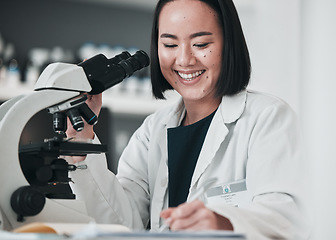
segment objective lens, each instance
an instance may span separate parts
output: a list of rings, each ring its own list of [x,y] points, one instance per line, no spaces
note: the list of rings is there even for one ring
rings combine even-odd
[[[94,112],[90,109],[86,103],[84,103],[79,107],[79,111],[81,115],[85,120],[88,124],[93,125],[94,125],[98,122],[98,118]]]
[[[53,115],[53,128],[55,132],[64,133],[66,131],[67,127],[67,123],[66,114],[63,112],[55,112]]]
[[[73,108],[67,111],[67,116],[69,117],[70,121],[72,124],[74,129],[79,132],[80,130],[81,132],[84,128],[84,123],[79,112],[76,108]]]

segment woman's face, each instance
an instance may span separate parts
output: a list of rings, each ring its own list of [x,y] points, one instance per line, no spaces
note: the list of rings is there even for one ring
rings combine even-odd
[[[158,53],[161,70],[165,78],[177,92],[179,92],[185,101],[203,100],[211,98],[215,98],[215,86],[220,74],[222,57],[223,43],[223,37],[222,30],[216,12],[205,3],[197,0],[176,0],[166,4],[161,11],[159,18]]]

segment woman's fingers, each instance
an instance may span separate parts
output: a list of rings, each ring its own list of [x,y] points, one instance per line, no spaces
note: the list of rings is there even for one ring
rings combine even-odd
[[[196,200],[189,203],[182,204],[175,208],[170,208],[165,210],[161,212],[161,217],[165,219],[169,219],[170,229],[174,231],[181,230],[217,230],[233,230],[232,224],[228,219],[223,216],[217,214],[206,207],[203,202]]]

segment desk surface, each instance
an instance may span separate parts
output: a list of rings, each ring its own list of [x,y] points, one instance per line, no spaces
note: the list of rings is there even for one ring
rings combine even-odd
[[[167,240],[174,239],[193,240],[197,239],[208,240],[212,239],[223,240],[242,240],[246,239],[244,235],[225,231],[203,232],[166,232],[162,233],[142,232],[129,232],[117,233],[99,234],[99,236],[90,236],[87,234],[83,234],[81,237],[79,233],[78,235],[72,237],[68,236],[64,236],[55,234],[45,234],[23,233],[15,233],[0,231],[0,239],[4,239],[27,240],[66,240],[76,239],[77,240],[124,240],[155,239]]]
[[[228,231],[221,231],[199,232],[188,232],[182,231],[184,232],[165,232],[161,233],[145,232],[138,232],[114,233],[102,234],[99,236],[92,238],[87,238],[83,237],[83,239],[106,240],[112,239],[115,240],[119,240],[119,239],[123,240],[127,239],[127,240],[150,239],[160,239],[165,240],[176,239],[191,240],[200,239],[205,240],[209,239],[238,240],[242,240],[247,238],[242,234],[233,233]]]

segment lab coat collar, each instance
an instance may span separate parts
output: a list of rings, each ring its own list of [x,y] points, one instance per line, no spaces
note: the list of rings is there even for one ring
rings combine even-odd
[[[222,116],[224,123],[228,124],[234,122],[238,119],[239,119],[242,114],[244,111],[246,103],[247,95],[247,90],[244,90],[233,96],[224,96],[221,103],[219,107],[219,111],[222,115]]]
[[[168,113],[166,118],[163,118],[163,124],[168,128],[176,127],[180,125],[184,117],[186,111],[183,100],[181,97],[178,101],[178,102],[169,114]]]
[[[244,111],[247,97],[247,90],[243,90],[237,94],[230,96],[225,96],[223,97],[220,105],[216,114],[220,114],[224,123],[227,124],[231,123],[237,120],[241,115]],[[169,114],[167,114],[166,118],[163,118],[162,122],[167,128],[179,126],[184,117],[185,113],[185,108],[182,97],[179,101]]]

